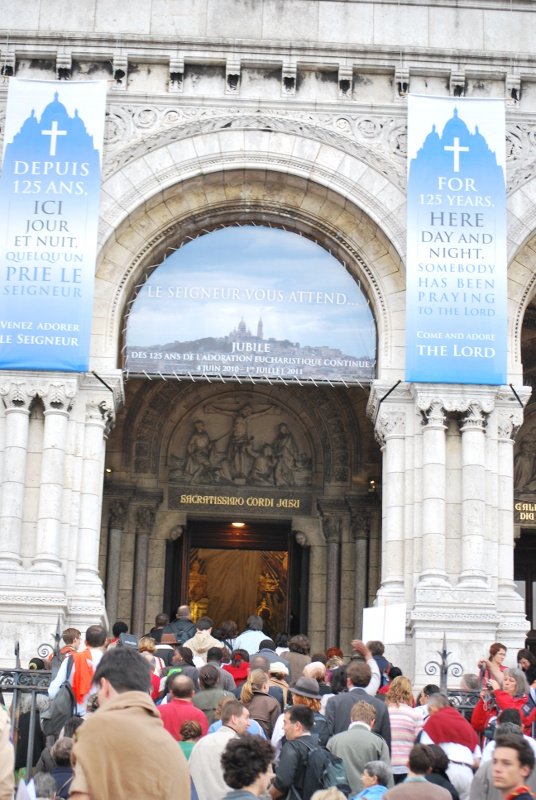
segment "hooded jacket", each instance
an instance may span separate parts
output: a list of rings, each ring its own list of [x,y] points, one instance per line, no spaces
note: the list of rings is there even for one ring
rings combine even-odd
[[[215,647],[221,648],[221,642],[213,637],[208,630],[197,630],[195,636],[184,643],[184,646],[192,650],[194,657],[196,656],[202,659],[205,664],[207,661],[207,653],[210,648]]]
[[[128,691],[120,694],[93,714],[89,715],[77,731],[73,752],[75,771],[71,792],[80,791],[87,793],[96,800],[131,800],[136,797],[153,797],[162,800],[190,800],[190,786],[187,762],[180,747],[164,728],[158,710],[148,695],[139,691]]]

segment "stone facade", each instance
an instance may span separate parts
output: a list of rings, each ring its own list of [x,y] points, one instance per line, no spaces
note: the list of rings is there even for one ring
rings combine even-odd
[[[127,380],[120,367],[125,314],[144,275],[160,262],[168,249],[217,226],[253,223],[283,227],[312,238],[343,262],[368,295],[378,331],[378,372],[371,390],[261,386],[255,392],[277,404],[307,440],[311,455],[310,514],[291,517],[291,529],[299,544],[310,548],[310,634],[316,649],[339,639],[345,648],[359,627],[362,608],[372,602],[408,602],[407,643],[391,650],[394,659],[421,684],[429,680],[423,669],[446,634],[455,658],[470,672],[486,644],[496,639],[521,647],[527,627],[522,601],[513,584],[513,443],[531,392],[522,385],[536,363],[522,353],[535,283],[536,70],[533,62],[530,2],[455,2],[332,0],[138,0],[123,5],[104,0],[74,4],[56,0],[31,0],[22,5],[0,1],[0,17],[7,32],[0,42],[0,135],[9,75],[46,79],[106,79],[109,85],[90,375],[2,374],[0,550],[2,657],[9,664],[14,640],[19,637],[24,657],[32,656],[35,642],[49,639],[59,612],[67,623],[83,627],[98,618],[127,618],[139,632],[149,625],[162,606],[166,543],[180,537],[188,520],[170,506],[170,443],[180,446],[195,409],[228,393],[239,400],[248,393],[242,386]],[[404,384],[406,100],[409,91],[435,96],[503,97],[507,104],[509,367],[509,388]]]

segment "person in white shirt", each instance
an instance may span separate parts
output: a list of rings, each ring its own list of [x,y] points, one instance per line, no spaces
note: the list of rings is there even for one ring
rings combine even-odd
[[[87,628],[85,642],[85,649],[67,656],[61,664],[56,676],[49,686],[48,694],[52,701],[67,678],[69,664],[72,663],[69,674],[69,681],[73,689],[77,704],[76,713],[80,716],[85,716],[87,707],[87,701],[90,694],[93,682],[93,676],[104,653],[107,634],[106,630],[97,624]]]

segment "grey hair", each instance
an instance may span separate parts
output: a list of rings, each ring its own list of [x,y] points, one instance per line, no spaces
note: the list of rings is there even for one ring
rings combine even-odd
[[[522,735],[523,732],[521,727],[512,722],[503,722],[505,723],[500,723],[496,726],[493,738],[495,739],[499,736],[506,734],[515,734]]]
[[[506,675],[514,679],[516,683],[516,687],[513,697],[519,697],[528,694],[529,688],[525,673],[521,669],[515,668],[508,668],[503,672],[503,677]]]
[[[370,777],[376,777],[379,785],[388,786],[392,776],[391,770],[385,762],[377,760],[375,761],[370,761],[365,764],[364,769]]]
[[[450,705],[449,701],[446,695],[439,693],[433,693],[428,699],[428,705],[438,709],[444,708]]]

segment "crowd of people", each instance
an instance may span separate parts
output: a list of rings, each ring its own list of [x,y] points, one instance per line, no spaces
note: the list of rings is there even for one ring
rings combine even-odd
[[[364,798],[368,800],[508,800],[536,798],[535,742],[532,736],[536,713],[536,659],[529,650],[518,651],[517,668],[505,667],[506,646],[495,642],[472,674],[463,675],[462,687],[478,697],[469,719],[432,683],[416,693],[408,677],[387,661],[382,643],[353,640],[349,660],[336,648],[312,654],[305,635],[266,637],[261,618],[252,614],[243,633],[229,620],[216,631],[208,616],[192,621],[188,606],[181,606],[172,622],[162,613],[145,637],[131,636],[125,623],[117,621],[110,636],[99,624],[86,629],[83,645],[80,632],[72,627],[64,631],[59,666],[37,708],[50,725],[51,713],[68,684],[72,693],[72,712],[52,736],[43,724],[34,726],[33,774],[26,774],[16,754],[26,748],[21,726],[15,727],[19,741],[9,742],[10,715],[0,707],[0,800],[12,799],[17,776],[36,798],[73,798],[77,800],[172,800],[338,800]],[[34,668],[49,668],[53,665],[34,659]]]

